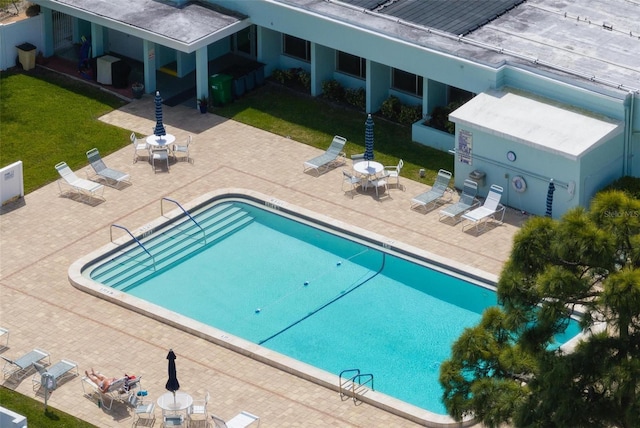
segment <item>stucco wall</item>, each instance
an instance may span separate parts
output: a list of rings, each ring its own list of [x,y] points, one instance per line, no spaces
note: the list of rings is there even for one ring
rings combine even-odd
[[[37,47],[37,51],[44,51],[44,41],[42,29],[43,23],[43,15],[37,15],[37,16],[14,22],[0,25],[0,70],[5,70],[15,66],[18,53],[16,46],[26,43],[30,43]]]
[[[496,136],[474,129],[470,129],[456,125],[456,143],[460,137],[460,132],[469,132],[472,137],[472,161],[471,166],[461,162],[457,156],[454,164],[455,182],[456,187],[461,188],[464,181],[474,169],[486,172],[485,186],[479,188],[479,194],[483,197],[487,195],[490,185],[495,184],[502,186],[504,190],[502,201],[505,205],[537,215],[544,215],[546,208],[546,198],[549,180],[552,177],[556,183],[556,197],[554,201],[554,217],[572,207],[579,205],[578,189],[573,197],[567,193],[566,184],[577,179],[580,175],[581,166],[579,162],[551,153],[538,150],[534,147]],[[527,187],[523,192],[516,191],[512,180],[517,176],[522,177]],[[507,154],[510,150],[516,154],[516,160],[512,162],[507,159]]]

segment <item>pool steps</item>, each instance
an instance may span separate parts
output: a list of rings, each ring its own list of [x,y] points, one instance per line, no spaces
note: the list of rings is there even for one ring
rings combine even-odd
[[[246,226],[253,221],[253,217],[245,210],[230,203],[225,203],[213,208],[198,210],[191,213],[197,224],[185,216],[152,234],[146,232],[137,237],[144,248],[140,248],[134,241],[110,258],[117,262],[117,267],[106,270],[100,266],[96,267],[91,275],[94,280],[118,290],[123,290],[150,276],[155,275],[174,263],[191,256],[205,247],[201,229],[205,230],[206,246],[211,245]],[[144,249],[153,255],[154,262],[149,256]]]

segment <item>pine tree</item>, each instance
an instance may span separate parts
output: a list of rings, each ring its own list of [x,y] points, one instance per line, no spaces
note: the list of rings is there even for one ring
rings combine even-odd
[[[508,424],[518,427],[640,427],[640,202],[618,190],[599,193],[594,199],[589,211],[576,207],[558,220],[535,218],[527,222],[515,237],[511,255],[500,276],[497,287],[499,306],[487,309],[478,325],[465,331],[452,347],[452,357],[441,365],[440,382],[444,389],[443,400],[450,415],[458,420],[470,415],[490,427]],[[576,346],[554,347],[554,337],[566,329],[571,314],[580,314],[580,324],[586,335]]]

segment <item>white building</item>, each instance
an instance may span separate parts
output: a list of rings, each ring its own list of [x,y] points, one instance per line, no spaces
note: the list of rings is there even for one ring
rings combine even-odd
[[[494,183],[505,187],[504,203],[515,208],[543,215],[549,179],[555,181],[554,218],[575,206],[587,206],[596,191],[623,175],[640,176],[640,105],[640,4],[623,0],[569,0],[561,2],[554,0],[262,0],[190,2],[158,2],[151,0],[33,0],[42,7],[43,51],[47,57],[66,45],[89,36],[94,58],[109,53],[135,59],[144,63],[144,81],[148,93],[157,87],[157,73],[170,72],[180,78],[193,79],[194,97],[207,93],[212,64],[224,65],[230,54],[263,63],[260,73],[268,75],[275,69],[299,67],[311,73],[311,95],[320,95],[324,80],[335,79],[347,87],[366,89],[366,110],[374,113],[391,94],[408,104],[421,105],[424,116],[455,100],[472,100],[450,115],[457,129],[454,136],[423,125],[421,120],[413,125],[413,140],[444,150],[456,151],[455,182],[458,188],[473,170],[485,175],[481,195]]]

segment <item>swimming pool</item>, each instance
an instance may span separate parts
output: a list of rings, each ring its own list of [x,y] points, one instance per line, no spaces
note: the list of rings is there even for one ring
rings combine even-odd
[[[77,264],[85,283],[91,285],[93,292],[116,301],[151,303],[150,311],[178,314],[220,330],[212,339],[227,345],[244,345],[234,335],[310,365],[301,369],[335,388],[337,375],[344,369],[358,368],[375,376],[375,389],[426,411],[416,413],[425,419],[445,420],[444,408],[440,402],[441,391],[437,380],[439,363],[449,356],[450,346],[464,328],[476,324],[484,307],[496,304],[491,279],[475,273],[463,279],[462,272],[423,257],[408,258],[410,251],[375,234],[361,232],[281,202],[265,198],[230,196],[208,198],[194,205],[192,215],[205,229],[217,230],[203,235],[190,219],[178,213],[171,229],[165,228],[165,218],[143,227],[136,234],[153,255],[154,261],[138,245],[126,245],[126,251],[110,246]],[[182,245],[196,250],[180,261],[180,273],[168,251]],[[246,268],[246,260],[262,261],[261,267]],[[182,280],[187,271],[191,279],[189,291]],[[216,213],[204,219],[203,211]],[[180,293],[175,293],[175,284],[180,284]],[[367,394],[375,399],[383,394]],[[194,300],[207,304],[194,305]],[[337,236],[320,229],[329,229]],[[259,244],[257,236],[265,237]],[[216,200],[212,208],[209,199]]]

